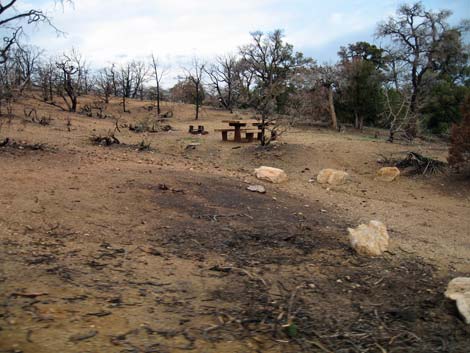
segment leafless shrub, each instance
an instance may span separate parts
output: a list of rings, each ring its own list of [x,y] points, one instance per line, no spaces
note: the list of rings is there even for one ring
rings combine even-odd
[[[67,116],[66,120],[66,124],[68,132],[70,132],[72,127],[72,120],[70,116]]]
[[[42,116],[38,121],[39,124],[45,126],[50,125],[50,124],[53,119],[50,115],[49,116],[45,117],[47,116]]]
[[[415,175],[419,174],[422,175],[427,175],[445,173],[447,169],[447,163],[428,157],[416,152],[407,152],[405,156],[400,158],[394,157],[388,157],[380,155],[379,163],[390,166],[394,166],[402,170],[405,170],[406,174]]]
[[[149,151],[151,148],[151,144],[150,142],[146,142],[145,139],[141,139],[143,140],[139,143],[138,147],[138,151]]]
[[[401,133],[404,138],[408,140],[412,140],[412,136],[407,135],[406,128],[410,123],[410,121],[414,121],[414,114],[411,110],[411,99],[408,94],[401,92],[394,92],[393,98],[390,94],[388,90],[384,90],[385,102],[385,110],[382,114],[383,123],[388,126],[389,132],[388,142],[392,143],[395,141],[396,135]]]
[[[29,108],[31,109],[24,108],[24,111],[23,109],[25,119],[31,118],[31,120],[37,120],[38,118],[37,114],[37,110],[34,108]]]
[[[79,114],[85,115],[89,117],[91,117],[93,116],[92,107],[90,105],[86,104],[80,110]]]
[[[108,131],[107,135],[93,135],[90,137],[90,141],[94,144],[102,146],[109,146],[115,144],[119,144],[121,143],[117,137],[116,137],[114,132],[110,131]]]
[[[128,125],[128,129],[136,133],[145,133],[143,132],[156,133],[162,131],[168,131],[172,130],[172,126],[165,124],[161,124],[161,122],[159,121],[155,121],[155,119],[151,117],[146,117],[140,121],[135,124],[130,124]]]

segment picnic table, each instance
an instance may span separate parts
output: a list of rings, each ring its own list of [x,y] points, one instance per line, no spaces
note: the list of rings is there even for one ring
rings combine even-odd
[[[222,141],[228,141],[228,132],[234,132],[234,142],[243,142],[242,137],[242,132],[245,132],[246,141],[249,142],[253,141],[254,131],[251,129],[242,129],[248,125],[253,125],[255,121],[249,120],[223,120],[222,123],[228,124],[231,128],[218,129],[214,130],[222,132]]]

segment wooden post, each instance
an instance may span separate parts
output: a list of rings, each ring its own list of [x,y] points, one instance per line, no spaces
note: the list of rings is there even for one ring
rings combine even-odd
[[[234,140],[236,142],[241,142],[241,126],[239,125],[235,125]]]

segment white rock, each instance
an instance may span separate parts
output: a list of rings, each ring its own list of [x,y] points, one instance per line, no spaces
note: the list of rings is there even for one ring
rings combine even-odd
[[[266,193],[266,190],[264,186],[260,185],[251,185],[247,187],[247,190],[254,192],[262,193]]]
[[[446,290],[445,295],[448,298],[456,301],[457,308],[459,312],[462,316],[467,324],[470,324],[470,277],[458,277],[450,281]]]
[[[466,323],[466,324],[470,325],[470,292],[466,292],[458,297],[456,300],[457,309],[463,318]]]
[[[255,170],[255,174],[257,178],[263,180],[268,181],[274,183],[281,183],[287,180],[288,179],[286,173],[281,169],[270,167],[264,166],[262,166],[256,169]]]
[[[470,292],[470,277],[457,277],[450,281],[448,285],[447,289],[445,293],[445,296],[450,299],[456,300],[457,298],[458,297],[466,292]]]
[[[339,185],[343,184],[348,180],[349,176],[349,174],[343,171],[328,168],[320,171],[320,172],[317,176],[317,181],[321,184]]]
[[[396,167],[383,167],[378,170],[376,179],[382,181],[390,182],[396,179],[400,174],[400,170]]]
[[[385,225],[378,221],[373,220],[366,224],[360,224],[356,229],[348,228],[349,234],[349,238],[352,248],[358,253],[362,255],[377,256],[381,254],[388,249],[389,243],[389,236]]]

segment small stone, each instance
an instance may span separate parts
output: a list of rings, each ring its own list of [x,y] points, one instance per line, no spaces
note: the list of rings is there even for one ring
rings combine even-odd
[[[348,228],[350,242],[353,249],[358,253],[362,255],[375,256],[381,255],[385,251],[388,249],[389,243],[389,236],[385,225],[378,221],[373,220],[366,224],[360,224],[356,229]]]
[[[197,146],[202,145],[199,143],[188,143],[190,144],[186,145],[185,149],[187,150],[190,149],[194,149],[192,150],[196,149]]]
[[[264,186],[260,185],[249,185],[246,189],[250,191],[255,192],[262,193],[262,194],[266,193],[266,190]]]
[[[320,171],[320,172],[317,176],[317,181],[321,184],[340,185],[345,183],[349,178],[349,174],[343,171],[332,169],[327,168]]]
[[[381,181],[390,182],[396,179],[400,174],[400,170],[396,167],[383,167],[378,170],[376,179]]]
[[[84,333],[78,333],[69,337],[69,340],[73,342],[75,342],[85,340],[92,338],[98,334],[98,331],[94,330],[90,330],[92,331],[82,332]]]

